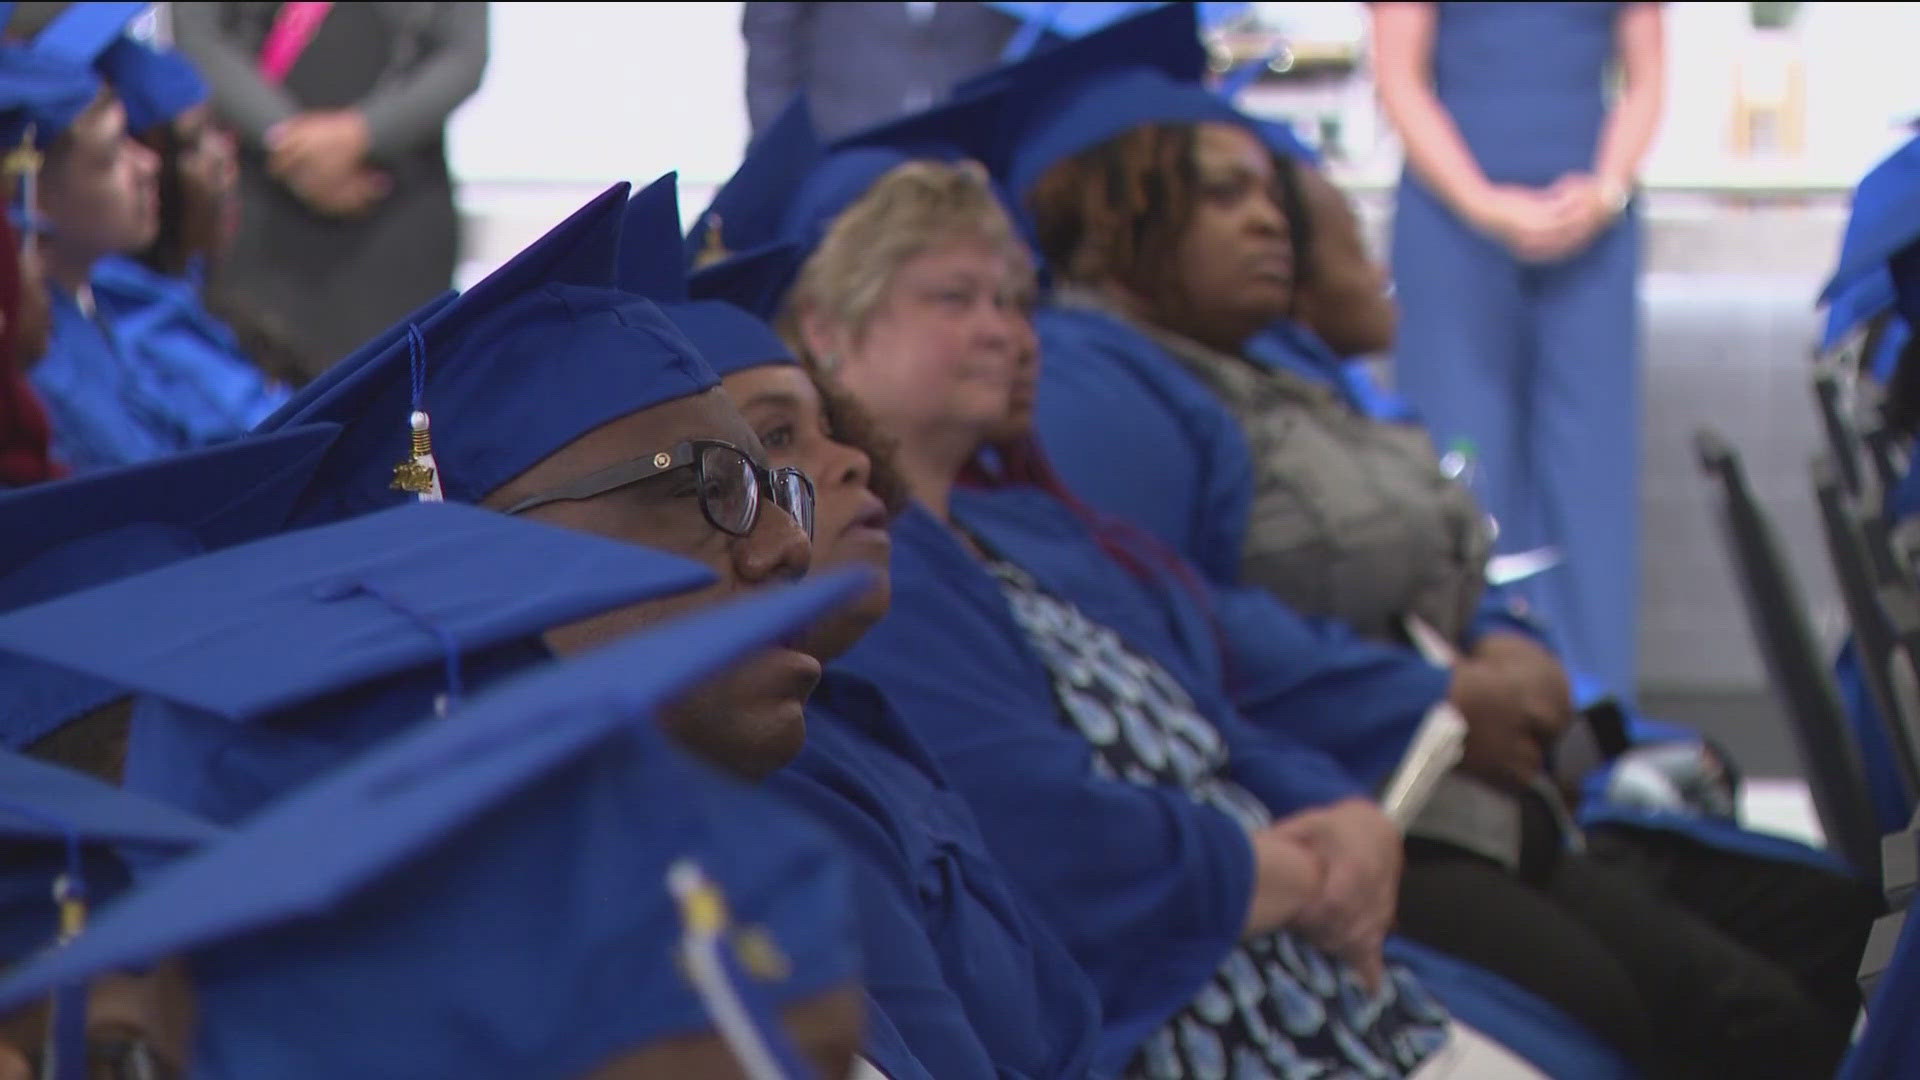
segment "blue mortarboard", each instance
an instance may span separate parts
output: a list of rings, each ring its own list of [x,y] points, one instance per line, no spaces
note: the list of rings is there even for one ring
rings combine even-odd
[[[308,426],[0,495],[0,612],[21,607],[277,531],[337,431],[331,424]],[[63,724],[122,695],[119,688],[73,671],[48,667],[23,658],[0,656],[0,745],[23,748]]]
[[[1904,316],[1912,321],[1920,312],[1920,295],[1904,296],[1897,279],[1884,277],[1900,252],[1920,240],[1920,137],[1912,139],[1869,171],[1856,187],[1836,269],[1820,293],[1819,301],[1838,307],[1861,308],[1859,319],[1873,315],[1872,302],[1899,301]],[[1831,328],[1830,338],[1836,338],[1853,328],[1857,318]]]
[[[91,906],[113,899],[128,885],[130,874],[117,852],[121,848],[143,849],[151,856],[169,857],[219,838],[222,830],[205,821],[85,775],[8,751],[0,751],[0,969],[5,969],[79,931]],[[84,1077],[85,984],[70,983],[56,987],[53,1058],[59,1078]]]
[[[816,248],[835,219],[892,169],[909,160],[958,161],[968,159],[988,160],[1005,125],[1006,96],[996,94],[979,94],[962,97],[862,130],[834,142],[800,182],[789,181],[779,236],[797,244],[808,255]]]
[[[651,720],[662,704],[864,590],[867,575],[841,573],[702,613],[500,686],[451,721],[417,728],[269,808],[228,839],[180,862],[101,915],[73,942],[20,968],[0,985],[0,1010],[93,974],[187,952],[199,1003],[196,1074],[207,1077],[488,1076],[570,1080],[654,1040],[720,1026],[737,1047],[735,1018],[845,985],[858,965],[844,871],[831,848],[793,815],[687,761]],[[778,1031],[758,1024],[746,1035],[780,1042]],[[744,970],[765,981],[749,984],[723,975]]]
[[[797,245],[781,242],[754,248],[699,270],[688,278],[688,288],[692,300],[722,300],[750,313],[770,325],[777,319],[781,304],[799,268],[802,253]]]
[[[82,873],[87,903],[106,900],[116,882],[124,883],[126,872],[102,861],[106,849],[132,845],[169,853],[191,849],[222,834],[218,827],[192,815],[80,773],[0,749],[0,880],[0,969],[53,942],[58,935],[59,913],[54,897],[53,878],[72,869],[73,861],[93,848],[93,866],[107,866],[103,873]]]
[[[680,255],[677,175],[671,172],[634,195],[628,204],[621,232],[620,285],[626,291],[651,299],[699,351],[717,376],[771,363],[795,363],[794,356],[766,322],[724,293],[736,289],[750,302],[768,303],[767,295],[783,290],[796,268],[797,252],[791,245],[771,244],[722,261],[692,275],[701,280],[703,296],[696,300]]]
[[[425,324],[460,294],[450,289],[424,304],[391,327],[328,367],[316,378],[302,387],[272,414],[255,426],[255,433],[268,432],[305,423],[336,385],[357,370],[407,338],[411,327]]]
[[[609,189],[510,264],[471,288],[377,356],[340,378],[305,415],[341,423],[344,431],[296,515],[303,522],[334,520],[414,496],[474,503],[577,438],[624,415],[710,389],[718,382],[694,348],[651,303],[617,289],[615,260],[627,184]],[[438,419],[430,437],[425,428],[429,411]]]
[[[0,146],[10,149],[21,145],[31,127],[35,147],[46,148],[92,104],[100,91],[100,80],[83,65],[44,56],[18,45],[0,44]],[[26,159],[8,160],[8,171],[19,173],[38,164]]]
[[[209,89],[192,62],[176,50],[155,48],[124,35],[101,52],[97,67],[119,95],[125,109],[128,128],[133,133],[140,134],[171,121],[208,99]]]
[[[97,63],[105,51],[123,36],[131,22],[152,5],[144,2],[89,2],[69,4],[33,37],[30,48],[40,55],[89,67]]]
[[[689,268],[717,261],[733,253],[789,238],[781,232],[793,184],[817,165],[824,151],[804,98],[798,95],[752,143],[736,170],[697,219],[683,242]]]
[[[69,669],[143,695],[134,716],[126,772],[127,786],[228,822],[378,739],[433,712],[436,697],[549,657],[537,636],[551,628],[629,604],[699,588],[714,580],[708,568],[663,552],[469,507],[410,504],[341,523],[281,534],[0,616],[0,650]]]
[[[984,5],[1019,19],[1023,25],[1010,41],[1002,57],[1006,62],[1024,59],[1036,47],[1049,40],[1080,38],[1150,9],[1168,5],[1149,0],[1143,2],[1080,0],[1069,2],[990,2]],[[1211,27],[1224,23],[1244,13],[1251,6],[1244,2],[1204,2],[1196,4],[1200,26]]]
[[[1022,199],[1047,168],[1081,151],[1145,124],[1214,121],[1247,124],[1249,120],[1201,84],[1207,60],[1191,4],[1167,4],[1011,65],[989,71],[962,85],[956,94],[999,93],[1020,105],[989,162],[1016,200]]]

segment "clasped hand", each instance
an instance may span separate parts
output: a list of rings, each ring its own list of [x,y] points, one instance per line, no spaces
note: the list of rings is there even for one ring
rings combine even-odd
[[[1384,972],[1382,945],[1394,922],[1402,857],[1401,835],[1389,818],[1370,800],[1353,798],[1322,808],[1297,812],[1254,835],[1256,855],[1262,871],[1261,892],[1270,897],[1277,892],[1289,898],[1288,910],[1274,912],[1273,923],[1298,930],[1311,942],[1354,968],[1370,991],[1377,991]]]
[[[266,134],[269,171],[315,211],[334,217],[356,217],[374,208],[391,190],[391,178],[365,161],[372,139],[364,116],[352,109],[305,112],[271,127]]]
[[[1528,263],[1548,263],[1563,260],[1583,250],[1612,220],[1614,215],[1596,178],[1586,173],[1567,173],[1546,188],[1495,184],[1469,210],[1468,216],[1474,225]]]

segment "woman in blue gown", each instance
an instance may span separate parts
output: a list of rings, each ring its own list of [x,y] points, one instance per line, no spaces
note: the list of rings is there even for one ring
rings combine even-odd
[[[157,154],[159,165],[159,231],[151,247],[135,256],[110,256],[97,263],[92,274],[94,301],[128,363],[155,390],[183,448],[220,441],[247,431],[286,401],[290,390],[262,372],[263,361],[285,369],[294,362],[284,354],[283,338],[246,311],[211,311],[204,281],[207,264],[222,257],[237,225],[236,160],[232,142],[213,124],[204,85],[183,56],[124,39],[107,50],[99,63],[126,107],[129,132]]]
[[[1078,1080],[1105,1075],[1094,1063],[1099,1027],[1098,1001],[1084,972],[1027,904],[994,859],[966,803],[877,688],[849,671],[829,670],[807,703],[805,743],[796,760],[767,779],[768,786],[826,826],[855,855],[865,984],[873,1008],[899,1038],[898,1050],[873,1041],[866,1052],[894,1080],[930,1075],[945,1080]],[[682,266],[676,183],[670,175],[636,194],[626,208],[621,241],[621,285],[654,300],[708,361],[774,467],[799,467],[815,485],[812,569],[860,564],[878,571],[877,584],[862,602],[823,620],[803,645],[824,664],[848,651],[888,610],[889,522],[907,503],[904,488],[857,405],[815,382],[755,312],[769,310],[792,273],[798,253],[788,245],[769,245],[685,276]]]
[[[1443,446],[1468,437],[1478,449],[1483,498],[1501,526],[1501,546],[1514,552],[1549,543],[1564,550],[1566,565],[1534,583],[1536,598],[1575,664],[1623,695],[1633,692],[1636,642],[1638,429],[1637,279],[1641,238],[1632,187],[1657,123],[1663,92],[1662,14],[1647,3],[1386,3],[1374,5],[1374,71],[1384,108],[1406,147],[1408,166],[1398,192],[1391,262],[1402,313],[1396,356],[1398,387],[1424,416]],[[1605,84],[1616,65],[1623,79],[1617,100],[1609,104]]]
[[[989,442],[1016,440],[1001,476],[1045,479],[1026,437],[1032,407],[1031,332],[1019,307],[1019,257],[994,245],[945,176],[966,172],[917,162],[893,171],[835,224],[790,301],[794,330],[902,442],[904,471],[920,502],[896,527],[894,612],[846,661],[886,690],[956,784],[971,797],[997,855],[1031,892],[1101,987],[1113,1049],[1130,1052],[1147,1040],[1132,1068],[1169,1075],[1244,1056],[1285,1072],[1296,1059],[1361,1050],[1392,1061],[1368,1035],[1342,1038],[1349,1015],[1324,1002],[1326,1028],[1267,1014],[1247,987],[1264,979],[1283,1012],[1291,1003],[1279,988],[1314,984],[1293,962],[1309,954],[1285,945],[1263,955],[1260,932],[1236,948],[1239,926],[1220,924],[1222,874],[1233,875],[1232,844],[1219,834],[1167,832],[1166,807],[1141,817],[1110,803],[1118,789],[1185,790],[1260,842],[1299,836],[1290,816],[1350,813],[1364,806],[1343,772],[1268,726],[1249,732],[1228,699],[1220,643],[1193,573],[1157,546],[1087,517],[1057,486],[1028,482],[953,491],[953,475]],[[1790,977],[1628,878],[1569,858],[1541,871],[1569,885],[1553,898],[1522,890],[1527,917],[1505,927],[1541,952],[1663,1007],[1652,1031],[1626,1050],[1648,1065],[1765,1063],[1792,1071],[1832,1051],[1808,1033],[1825,1022]],[[1325,900],[1315,888],[1275,925],[1261,926],[1257,889],[1253,930],[1296,927],[1359,971],[1384,928],[1354,904],[1329,938]],[[1168,912],[1179,899],[1172,925],[1213,924],[1189,952],[1161,947],[1148,970],[1109,944],[1143,933],[1130,920]],[[1108,840],[1070,861],[1061,852],[1087,848],[1083,822],[1098,819],[1127,847],[1121,860]],[[1188,865],[1212,886],[1195,898],[1163,874],[1166,863]],[[1343,824],[1347,855],[1364,848],[1364,813]],[[1777,1039],[1756,1040],[1737,1018],[1757,1009]],[[1169,1018],[1170,995],[1197,982],[1197,996]],[[1261,1038],[1281,1029],[1299,1038],[1280,1049]],[[1160,993],[1142,998],[1138,984],[1149,969]],[[1630,970],[1619,970],[1610,946],[1634,954]],[[1344,856],[1320,851],[1338,881]],[[1570,943],[1544,933],[1581,930]]]
[[[1336,763],[1274,731],[1253,731],[1225,699],[1220,649],[1197,602],[1194,579],[1156,561],[1155,549],[1103,533],[1099,540],[1053,491],[1025,486],[1007,499],[954,490],[954,476],[985,441],[1021,432],[1030,413],[1033,340],[1023,312],[1032,272],[984,177],[965,167],[913,161],[889,172],[834,223],[789,300],[789,331],[902,441],[901,470],[917,500],[894,527],[893,606],[884,622],[837,665],[877,684],[970,804],[996,857],[1092,976],[1103,1002],[1102,1066],[1138,1076],[1310,1076],[1347,1067],[1369,1075],[1410,1076],[1454,1030],[1416,979],[1381,959],[1398,859],[1392,828]],[[1136,578],[1115,557],[1146,571]]]

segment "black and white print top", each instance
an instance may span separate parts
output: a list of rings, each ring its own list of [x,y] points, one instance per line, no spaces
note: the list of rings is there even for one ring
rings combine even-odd
[[[1447,1012],[1404,970],[1392,966],[1378,996],[1369,995],[1351,970],[1289,931],[1247,939],[1229,953],[1210,982],[1141,1048],[1126,1072],[1134,1080],[1399,1080],[1447,1039]],[[1131,648],[1110,628],[1091,621],[1074,605],[1043,590],[1020,568],[990,557],[988,563],[1022,628],[1049,668],[1063,717],[1093,746],[1096,774],[1144,786],[1177,786],[1253,831],[1270,823],[1271,815],[1258,799],[1228,777],[1229,751],[1218,731],[1165,668]]]

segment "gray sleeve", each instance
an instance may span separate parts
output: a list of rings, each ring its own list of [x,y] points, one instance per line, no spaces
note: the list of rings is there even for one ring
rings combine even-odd
[[[422,62],[404,76],[379,86],[359,104],[368,124],[371,141],[370,157],[390,156],[442,133],[450,114],[479,88],[488,59],[488,7],[487,3],[440,3],[431,23],[426,27]]]
[[[267,84],[258,73],[255,60],[222,26],[221,11],[225,4],[209,3],[176,3],[171,6],[172,29],[176,45],[194,62],[207,82],[215,111],[246,141],[256,146],[262,143],[268,128],[299,113],[295,102],[278,87]]]
[[[810,3],[748,2],[742,5],[742,32],[746,47],[746,95],[752,134],[756,136],[772,123],[796,92],[802,90],[806,61],[806,30],[816,5]]]

